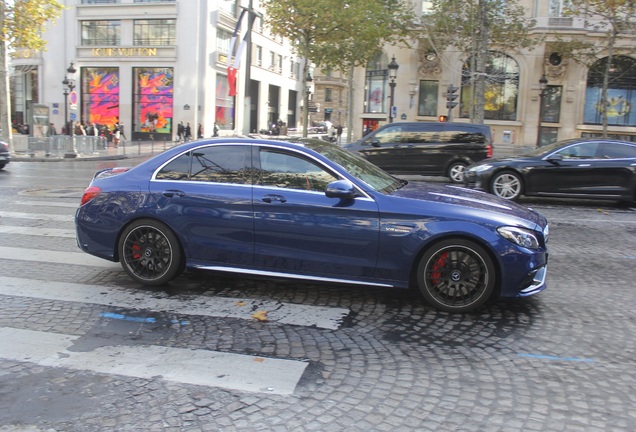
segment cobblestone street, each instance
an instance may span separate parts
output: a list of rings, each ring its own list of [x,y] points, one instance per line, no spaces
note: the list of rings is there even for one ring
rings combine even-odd
[[[0,335],[37,340],[63,339],[69,343],[52,358],[16,359],[0,350],[0,431],[346,431],[636,431],[636,324],[634,308],[636,301],[636,210],[603,204],[575,205],[567,202],[525,201],[550,220],[548,289],[533,298],[492,303],[475,314],[455,315],[439,312],[423,303],[414,292],[383,289],[235,278],[211,273],[186,273],[164,289],[139,288],[113,263],[101,266],[72,260],[79,252],[73,235],[73,213],[91,173],[106,163],[69,161],[52,164],[16,162],[0,173],[0,234]],[[181,378],[191,365],[186,359],[203,354],[218,358],[221,352],[266,365],[273,361],[288,361],[303,371],[295,387],[288,394],[273,383],[254,392],[203,383],[224,378],[213,368],[195,383]],[[298,321],[252,319],[251,314],[221,316],[195,307],[238,298],[254,311],[264,308],[304,308]],[[100,357],[105,362],[126,351],[134,353],[141,369],[107,373],[89,364],[73,365],[71,359]],[[337,318],[332,328],[315,316],[332,312]],[[151,376],[150,363],[169,372]],[[176,352],[183,353],[184,362],[169,363]],[[71,292],[83,293],[88,300],[71,297]]]

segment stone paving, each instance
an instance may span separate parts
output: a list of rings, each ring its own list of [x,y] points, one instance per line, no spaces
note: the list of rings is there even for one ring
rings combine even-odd
[[[636,301],[636,212],[629,209],[534,202],[528,202],[551,220],[549,289],[529,299],[493,303],[473,314],[455,315],[439,312],[425,305],[413,292],[370,288],[242,279],[208,274],[185,274],[169,287],[172,296],[189,295],[271,299],[300,304],[350,308],[350,313],[337,330],[214,317],[179,316],[177,325],[171,312],[155,313],[155,323],[118,322],[102,318],[103,306],[0,295],[0,326],[81,336],[76,349],[91,349],[96,343],[150,345],[211,350],[308,362],[305,373],[292,396],[242,392],[170,382],[161,379],[142,379],[39,366],[32,363],[0,360],[0,431],[46,432],[71,431],[482,431],[636,431],[636,324],[634,308]],[[138,289],[121,271],[10,260],[0,260],[0,276],[26,275],[36,284],[50,281],[73,282]],[[50,239],[12,234],[11,245],[75,252],[74,239]],[[143,313],[142,301],[138,310],[108,309],[120,313]],[[10,188],[0,188],[5,199],[17,192]],[[18,210],[6,199],[3,211]],[[55,222],[50,227],[69,228],[67,223]],[[2,219],[1,223],[16,224],[20,222]]]

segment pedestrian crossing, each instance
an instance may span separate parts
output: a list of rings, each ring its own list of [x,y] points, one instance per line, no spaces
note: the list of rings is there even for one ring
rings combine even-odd
[[[108,286],[64,281],[40,280],[33,276],[12,274],[11,262],[32,263],[35,269],[38,263],[82,267],[87,274],[109,271],[116,273],[123,272],[119,264],[83,253],[76,247],[73,217],[77,204],[67,201],[57,201],[20,198],[0,211],[0,260],[6,263],[0,269],[0,300],[3,296],[90,305],[102,311],[102,319],[113,319],[112,310],[130,310],[136,314],[166,312],[187,322],[188,317],[198,317],[252,321],[265,321],[262,325],[302,326],[314,328],[320,331],[336,331],[350,311],[346,308],[305,305],[262,299],[238,298],[203,295],[180,295],[176,297],[160,291],[117,286],[116,282],[108,282]],[[170,381],[250,392],[263,392],[277,394],[292,394],[307,365],[305,361],[271,358],[198,349],[188,349],[151,345],[130,346],[130,343],[96,348],[89,352],[78,352],[72,348],[78,336],[29,329],[24,323],[14,327],[0,325],[0,359],[33,363],[46,367],[57,367],[142,378],[158,377]],[[54,240],[59,240],[57,250],[45,249]],[[22,238],[19,243],[11,238]]]

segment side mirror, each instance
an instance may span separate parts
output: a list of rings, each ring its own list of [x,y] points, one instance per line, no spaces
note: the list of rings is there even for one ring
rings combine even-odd
[[[371,142],[371,145],[375,147],[380,147],[380,143],[379,140],[378,140],[374,138]]]
[[[348,180],[338,180],[332,182],[328,184],[325,190],[325,195],[329,198],[352,199],[355,197],[355,188],[353,184]]]
[[[558,164],[560,162],[564,160],[563,155],[559,154],[552,154],[546,158],[547,161],[554,164]]]

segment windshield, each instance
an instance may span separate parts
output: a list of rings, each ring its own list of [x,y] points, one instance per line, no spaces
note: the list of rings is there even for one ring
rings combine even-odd
[[[302,142],[305,146],[323,155],[346,170],[349,173],[366,184],[374,190],[382,193],[389,194],[403,186],[403,182],[382,170],[361,157],[353,153],[331,144],[315,140],[309,140]]]
[[[580,140],[573,139],[567,140],[557,142],[544,146],[538,148],[529,152],[524,154],[523,156],[539,156],[541,157],[553,152],[556,148],[560,147],[569,143],[579,142]]]

